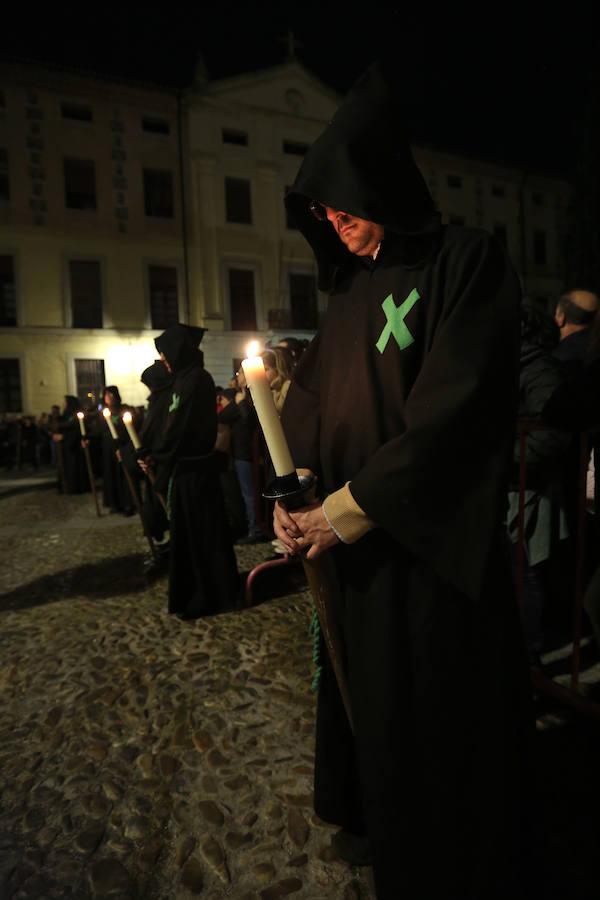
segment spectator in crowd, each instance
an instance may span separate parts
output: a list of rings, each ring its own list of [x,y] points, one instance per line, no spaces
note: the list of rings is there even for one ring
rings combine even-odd
[[[263,360],[267,378],[278,413],[281,414],[287,393],[290,386],[293,367],[291,353],[284,348],[276,347],[276,348],[265,350],[261,353]]]
[[[219,423],[230,427],[230,451],[245,507],[247,529],[245,534],[236,541],[240,544],[248,544],[257,543],[265,539],[257,522],[256,507],[256,488],[253,475],[253,460],[254,440],[257,424],[257,418],[242,369],[237,374],[238,390],[228,388],[221,396],[222,410],[218,417]],[[230,502],[234,498],[230,494]]]
[[[275,346],[281,348],[287,349],[290,353],[292,362],[292,369],[296,366],[309,343],[309,341],[305,339],[301,339],[293,337],[285,337],[278,342]]]
[[[50,465],[52,460],[51,449],[53,443],[52,441],[50,427],[50,417],[48,413],[44,412],[40,414],[37,422],[39,441],[39,460],[41,465]]]
[[[240,454],[239,445],[243,447],[245,439],[244,431],[246,426],[235,402],[235,397],[238,392],[235,388],[217,388],[218,405],[217,424],[217,440],[215,448],[221,459],[220,479],[229,523],[233,538],[237,540],[248,535],[249,531],[245,505],[235,464],[234,452]],[[251,455],[253,447],[253,434],[248,441]]]
[[[588,289],[574,288],[563,293],[558,301],[555,312],[555,321],[559,328],[560,340],[554,352],[555,357],[564,365],[571,369],[576,368],[582,364],[587,355],[594,321],[598,310],[598,295]]]
[[[554,429],[528,431],[525,441],[525,521],[524,574],[522,598],[522,614],[531,663],[539,666],[543,642],[542,616],[545,604],[544,582],[541,572],[542,564],[548,560],[560,541],[565,539],[568,534],[562,501],[560,478],[561,464],[570,442],[569,434]],[[552,354],[557,338],[557,328],[552,319],[531,301],[524,300],[521,307],[521,335],[519,397],[519,418],[529,420],[539,420],[547,400],[562,382],[560,366]],[[513,564],[517,558],[516,546],[518,539],[520,451],[521,442],[517,436],[514,451],[514,462],[509,495],[509,507],[507,517],[508,530],[513,546]]]
[[[593,320],[582,325],[561,341],[556,352],[565,375],[563,382],[552,394],[543,410],[543,419],[553,426],[571,431],[573,447],[563,470],[563,481],[569,502],[568,507],[573,537],[578,537],[578,492],[581,461],[580,435],[583,430],[588,432],[587,440],[590,453],[588,466],[586,492],[585,541],[586,583],[584,606],[590,618],[598,646],[600,647],[600,480],[600,318],[597,312]],[[557,573],[557,582],[562,593],[570,589],[562,572],[572,573],[575,560],[575,547],[572,541],[570,556],[563,561],[563,565]],[[587,297],[588,312],[594,308],[594,297],[597,305],[597,295],[590,292],[573,292],[581,304],[581,293]],[[580,315],[577,310],[567,310],[571,317]]]
[[[24,465],[29,465],[36,471],[39,466],[39,432],[33,416],[25,415],[20,418],[17,429],[16,464],[19,469]]]

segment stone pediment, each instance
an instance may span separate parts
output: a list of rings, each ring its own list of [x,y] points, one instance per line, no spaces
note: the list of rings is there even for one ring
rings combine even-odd
[[[211,99],[231,106],[264,111],[271,110],[276,113],[320,121],[328,121],[343,98],[306,70],[302,65],[295,61],[284,65],[266,70],[206,83],[199,92],[191,97],[191,105]]]

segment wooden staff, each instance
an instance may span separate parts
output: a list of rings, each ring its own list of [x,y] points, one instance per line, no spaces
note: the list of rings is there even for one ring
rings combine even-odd
[[[95,505],[97,516],[101,517],[102,514],[100,509],[92,467],[85,426],[84,416],[84,412],[78,412],[77,416],[79,423],[82,438],[81,443],[85,458],[89,481]]]
[[[97,516],[101,517],[102,515],[99,504],[95,482],[91,462],[89,447],[87,444],[83,444],[83,448],[90,485],[95,505]]]
[[[124,474],[127,481],[129,490],[137,512],[140,518],[143,532],[145,536],[154,560],[158,559],[158,553],[153,539],[151,535],[144,517],[139,497],[132,478],[123,461],[118,447],[116,447],[115,452]]]
[[[137,512],[140,518],[144,535],[147,541],[152,555],[156,561],[158,558],[158,553],[152,537],[150,533],[143,515],[139,498],[131,477],[126,467],[123,462],[119,448],[118,435],[111,417],[110,411],[107,406],[103,411],[103,415],[112,437],[115,454],[125,476],[131,496]]]
[[[65,477],[62,441],[56,441],[55,443],[57,458],[59,476],[59,480],[61,488],[61,492],[64,494],[66,492],[65,487],[66,486]]]
[[[167,505],[165,500],[162,494],[157,491],[155,486],[156,476],[152,468],[149,466],[147,467],[146,474],[150,483],[155,494],[158,498],[161,504],[168,519],[169,517]]]
[[[134,448],[137,451],[141,449],[141,444],[133,422],[132,412],[126,411],[123,415],[122,419]],[[152,468],[148,465],[144,470],[146,475],[168,518],[167,504],[163,496],[156,490],[155,483],[156,477]]]

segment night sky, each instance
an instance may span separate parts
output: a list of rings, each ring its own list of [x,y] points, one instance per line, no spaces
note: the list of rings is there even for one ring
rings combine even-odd
[[[47,9],[12,14],[13,20],[0,37],[0,54],[59,63],[67,66],[173,87],[184,87],[191,82],[196,56],[201,52],[212,79],[282,64],[286,55],[285,36],[290,27],[299,41],[298,58],[316,76],[342,93],[371,61],[382,56],[394,66],[407,106],[406,116],[415,139],[445,148],[552,173],[567,174],[572,170],[593,61],[599,54],[590,12],[566,19],[564,4],[557,13],[544,6],[541,18],[525,8],[518,15],[499,5],[480,6],[478,17],[466,19],[457,5],[442,15],[430,4],[420,5],[424,12],[408,14],[406,5],[370,2],[361,6],[337,3],[223,3],[199,4],[189,12],[179,3],[163,4],[160,9],[133,9],[109,4],[78,5],[64,10],[49,4]]]

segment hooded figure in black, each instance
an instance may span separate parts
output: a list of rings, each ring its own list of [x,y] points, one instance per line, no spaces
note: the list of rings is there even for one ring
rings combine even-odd
[[[77,413],[83,409],[77,397],[68,394],[65,398],[65,407],[58,421],[56,434],[61,436],[58,465],[59,469],[59,478],[58,485],[61,492],[68,494],[74,494],[86,492],[90,490],[89,480],[83,450],[81,446],[81,433]]]
[[[171,401],[173,378],[161,360],[156,360],[152,365],[145,369],[140,379],[149,390],[148,407],[139,436],[142,445],[141,452],[143,456],[150,455],[159,448],[163,435]],[[165,509],[153,487],[147,482],[143,500],[143,513],[153,539],[161,541],[169,527]]]
[[[217,429],[214,381],[203,366],[203,356],[198,347],[205,329],[178,324],[169,328],[155,340],[156,347],[173,379],[169,392],[170,399],[161,439],[156,441],[150,457],[156,468],[155,488],[167,501],[170,523],[169,611],[187,619],[229,610],[237,607],[239,588],[236,563],[219,480],[219,466],[214,451]]]
[[[324,132],[309,150],[285,204],[316,255],[320,288],[331,293],[324,322],[297,366],[281,417],[296,466],[316,472],[324,502],[289,515],[277,507],[274,528],[289,549],[309,549],[309,559],[331,546],[341,589],[339,614],[356,735],[351,733],[323,644],[317,719],[314,809],[321,818],[369,840],[378,899],[467,900],[518,897],[519,783],[527,704],[527,670],[503,522],[517,404],[520,289],[502,247],[486,232],[441,225],[423,179],[412,159],[400,109],[378,65],[359,80]],[[381,235],[368,255],[361,255],[360,235]]]
[[[122,454],[127,452],[130,442],[126,429],[122,421],[123,412],[128,408],[123,405],[118,387],[114,385],[104,387],[102,395],[105,406],[110,410],[112,422],[118,436],[116,442],[113,438],[103,415],[99,415],[99,424],[101,437],[102,453],[103,503],[111,512],[117,512],[127,516],[132,515],[134,510],[134,501],[121,464],[116,455],[116,449]]]

